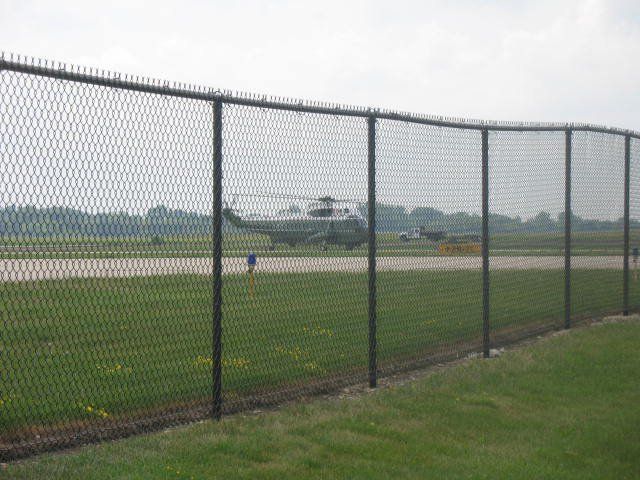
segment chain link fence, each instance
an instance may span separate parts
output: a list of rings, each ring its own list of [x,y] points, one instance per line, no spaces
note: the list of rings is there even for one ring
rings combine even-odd
[[[257,97],[81,69],[16,57],[1,57],[0,64],[0,282],[2,333],[0,337],[0,459],[9,460],[49,450],[159,429],[166,426],[268,406],[366,381],[374,388],[379,376],[464,356],[482,354],[519,339],[606,314],[636,310],[640,303],[637,262],[640,240],[640,134],[588,125],[479,122]]]

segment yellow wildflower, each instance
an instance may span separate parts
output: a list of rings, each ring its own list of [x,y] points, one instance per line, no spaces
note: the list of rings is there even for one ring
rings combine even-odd
[[[313,336],[323,336],[332,337],[334,336],[334,332],[330,329],[321,327],[316,325],[315,327],[311,328],[307,326],[303,326],[303,332],[308,333]]]
[[[95,415],[102,418],[105,418],[109,416],[109,413],[103,408],[98,407],[91,404],[85,406],[81,404],[79,404],[87,413]]]

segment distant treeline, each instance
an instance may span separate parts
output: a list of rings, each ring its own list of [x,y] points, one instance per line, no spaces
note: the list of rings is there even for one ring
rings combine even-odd
[[[408,228],[424,226],[431,230],[436,231],[442,230],[453,233],[480,233],[482,220],[480,214],[472,214],[465,212],[459,212],[448,214],[440,210],[430,207],[418,207],[409,211],[402,206],[383,204],[376,204],[376,229],[385,232],[394,232],[403,231]],[[518,216],[513,217],[493,213],[489,213],[489,230],[494,233],[523,232],[527,233],[560,232],[564,231],[564,211],[554,218],[547,212],[542,211],[534,217],[524,220]],[[572,215],[572,231],[623,231],[623,218],[613,221],[585,219],[576,215]],[[366,204],[360,204],[357,209],[366,218],[368,208]],[[631,224],[640,226],[640,222],[632,219]]]
[[[113,213],[90,213],[77,209],[62,207],[39,208],[31,206],[11,206],[0,209],[0,236],[25,236],[40,237],[63,236],[112,237],[145,236],[150,238],[177,235],[211,235],[212,216],[170,208],[161,205],[150,209],[145,214]],[[462,212],[447,214],[432,207],[419,207],[409,211],[404,207],[379,203],[377,207],[377,230],[383,232],[400,232],[412,227],[423,226],[433,230],[443,230],[453,233],[479,233],[481,229],[481,216]],[[489,222],[491,231],[495,233],[510,232],[561,232],[564,227],[564,214],[560,213],[556,218],[544,211],[525,221],[518,217],[495,214],[490,214]],[[623,225],[622,219],[612,221],[584,219],[574,214],[571,227],[575,231],[622,231]],[[357,209],[366,218],[367,204],[360,204]],[[229,232],[238,230],[223,220],[223,228]],[[299,211],[299,207],[291,206],[288,211]],[[632,225],[640,226],[639,222],[631,220]]]
[[[39,208],[31,206],[20,207],[12,206],[0,210],[0,236],[30,236],[34,237],[57,236],[112,237],[146,236],[150,238],[174,235],[203,235],[211,233],[212,216],[172,209],[161,205],[150,209],[145,214],[139,215],[124,213],[90,213],[76,209],[61,207]]]

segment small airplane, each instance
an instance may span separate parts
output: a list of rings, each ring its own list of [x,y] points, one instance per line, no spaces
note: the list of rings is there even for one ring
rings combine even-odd
[[[278,243],[286,244],[292,247],[301,244],[318,244],[322,246],[322,250],[326,250],[327,245],[343,245],[347,250],[351,250],[367,241],[368,235],[367,223],[361,215],[354,209],[336,207],[336,200],[331,197],[323,197],[310,204],[307,212],[282,212],[275,216],[252,216],[242,217],[234,211],[232,207],[225,207],[222,212],[225,219],[235,227],[255,233],[267,235],[272,241],[271,250]]]

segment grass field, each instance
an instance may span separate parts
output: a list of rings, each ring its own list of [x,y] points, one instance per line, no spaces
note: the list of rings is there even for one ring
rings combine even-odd
[[[212,279],[198,276],[159,276],[120,279],[82,279],[0,284],[3,303],[2,367],[3,383],[0,424],[4,440],[24,437],[32,425],[59,426],[73,421],[105,423],[124,415],[205,400],[211,396],[211,355]],[[263,394],[334,375],[364,375],[367,358],[367,276],[363,273],[258,274],[255,298],[248,298],[246,276],[224,277],[224,312],[223,381],[227,403],[252,393]],[[481,338],[481,271],[472,271],[447,271],[379,272],[378,277],[378,350],[380,367],[422,356],[455,342]],[[491,321],[494,331],[535,324],[561,323],[563,308],[563,273],[559,270],[492,271],[491,275]],[[580,316],[621,310],[622,271],[573,271],[573,314]],[[633,306],[640,304],[640,288],[632,281],[631,296]]]
[[[306,404],[295,404],[278,411],[256,415],[226,417],[221,423],[205,422],[164,432],[83,448],[69,453],[44,455],[18,464],[9,464],[0,477],[20,479],[169,479],[260,478],[269,479],[336,478],[373,479],[402,478],[495,479],[636,479],[640,474],[640,383],[636,380],[640,365],[640,322],[635,321],[581,328],[566,335],[549,338],[490,360],[477,359],[439,371],[413,382],[353,398],[319,400]]]
[[[0,258],[67,258],[171,257],[194,257],[211,256],[212,240],[207,236],[194,235],[190,236],[166,236],[159,244],[149,237],[123,237],[119,238],[89,237],[47,238],[21,238],[3,237],[0,241]],[[300,245],[293,247],[286,245],[277,245],[274,251],[269,249],[271,242],[266,235],[233,233],[224,235],[223,247],[225,256],[244,256],[248,250],[254,250],[262,256],[366,256],[366,244],[347,252],[342,246],[328,246],[327,252],[321,252],[319,245]],[[500,233],[490,235],[492,254],[562,255],[564,246],[563,232],[553,233]],[[577,255],[621,255],[623,250],[623,232],[604,231],[600,232],[572,232],[572,252]],[[378,255],[438,255],[436,244],[424,240],[400,241],[397,233],[382,232],[377,235]],[[640,245],[640,231],[631,230],[631,247]]]

